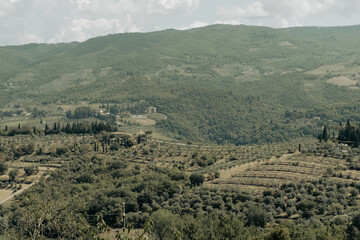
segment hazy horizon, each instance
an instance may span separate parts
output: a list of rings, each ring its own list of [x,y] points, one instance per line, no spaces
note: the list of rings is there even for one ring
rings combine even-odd
[[[215,0],[125,0],[67,0],[63,1],[49,0],[0,0],[0,45],[20,45],[30,43],[56,43],[77,41],[81,42],[94,37],[127,32],[151,32],[169,29],[183,30],[217,24],[265,26],[275,28],[283,28],[299,26],[342,26],[359,25],[360,17],[357,13],[360,9],[360,2],[353,0],[343,2],[339,0],[283,0],[279,1],[271,0],[261,0],[255,1],[249,0],[241,1],[229,0],[220,2]]]

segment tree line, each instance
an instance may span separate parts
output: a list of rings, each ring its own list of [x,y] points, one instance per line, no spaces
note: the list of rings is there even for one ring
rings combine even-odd
[[[352,145],[354,147],[359,147],[360,131],[360,125],[356,126],[351,124],[349,118],[344,128],[341,122],[340,123],[340,127],[342,127],[342,128],[338,130],[338,135],[336,139],[335,137],[335,131],[332,132],[332,139],[335,141]],[[325,142],[331,139],[331,134],[329,130],[328,129],[327,125],[324,125],[322,133],[318,133],[318,139],[321,143],[321,141],[325,141]]]
[[[360,130],[360,126],[357,126],[351,125],[349,120],[348,120],[344,129],[340,130],[339,133],[338,140],[351,143],[355,147],[359,147]]]
[[[116,132],[117,128],[110,123],[102,122],[96,122],[83,121],[81,122],[76,122],[70,123],[68,122],[63,124],[60,122],[56,122],[50,125],[45,122],[44,129],[40,129],[35,126],[33,127],[23,127],[19,124],[17,128],[13,128],[11,129],[6,125],[2,131],[0,131],[0,135],[6,136],[25,135],[29,135],[33,134],[38,135],[42,133],[46,135],[65,133],[68,134],[97,134],[103,131],[108,132]]]

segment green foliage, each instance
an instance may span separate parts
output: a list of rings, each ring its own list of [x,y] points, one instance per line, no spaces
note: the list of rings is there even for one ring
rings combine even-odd
[[[77,177],[76,181],[79,183],[89,183],[89,184],[93,183],[94,179],[94,176],[90,173],[87,172],[82,174],[78,177]]]
[[[16,176],[17,177],[19,172],[18,169],[14,169],[10,171],[9,174],[9,180],[10,182],[14,182],[16,180]]]
[[[344,173],[351,172],[354,176],[359,168],[359,149],[344,148],[340,145],[330,142],[318,144],[304,145],[301,152],[296,152],[293,156],[302,156],[307,161],[299,167],[299,162],[285,162],[299,144],[285,143],[294,146],[273,150],[274,145],[256,145],[244,147],[191,144],[186,145],[145,141],[141,135],[137,145],[128,137],[118,137],[109,133],[96,134],[100,124],[85,122],[68,125],[57,122],[44,130],[31,131],[28,136],[20,135],[25,127],[10,130],[15,134],[8,135],[8,128],[3,134],[7,137],[1,137],[0,156],[7,160],[29,161],[34,160],[46,162],[50,159],[64,163],[62,167],[52,172],[50,177],[42,180],[34,187],[14,199],[13,203],[1,213],[12,231],[19,232],[19,239],[30,238],[89,239],[95,237],[101,240],[111,227],[121,228],[121,216],[126,212],[129,232],[117,235],[117,239],[132,239],[132,228],[145,228],[144,234],[135,239],[144,239],[148,234],[160,239],[327,239],[359,239],[359,227],[356,212],[359,208],[357,196],[360,188],[356,178]],[[135,105],[133,113],[140,113],[148,102],[169,115],[169,119],[163,119],[157,126],[169,130],[179,136],[185,136],[223,143],[265,142],[285,139],[300,135],[312,134],[313,129],[322,126],[323,122],[311,119],[319,114],[324,119],[339,117],[336,113],[341,111],[357,115],[357,105],[350,102],[349,106],[335,105],[337,110],[313,110],[311,101],[298,104],[305,99],[297,97],[295,89],[287,107],[283,102],[289,97],[286,93],[279,99],[265,95],[266,101],[255,96],[243,96],[239,92],[220,89],[217,83],[207,89],[197,81],[193,90],[185,86],[190,79],[178,77],[181,84],[170,87],[173,91],[165,94],[166,86],[161,95],[153,94],[143,104]],[[275,160],[265,161],[271,171],[278,171],[272,164],[284,164],[286,170],[291,170],[261,195],[254,191],[247,191],[242,187],[225,187],[202,183],[213,179],[221,171],[250,161],[258,166],[266,164],[262,161],[278,156]],[[264,82],[258,78],[259,83],[244,83],[245,89],[261,87]],[[349,123],[344,132],[350,136],[356,132],[356,128]],[[264,39],[277,38],[267,30],[258,36]],[[9,180],[19,182],[21,176],[10,171]],[[257,190],[261,181],[258,176],[251,182]],[[197,69],[186,67],[187,73],[197,74]],[[286,78],[280,74],[278,78],[281,84],[286,84]],[[140,85],[144,82],[137,77],[130,80]],[[326,171],[323,163],[328,161],[332,165]],[[139,97],[130,97],[125,101],[139,101]],[[310,176],[300,181],[294,175]],[[269,78],[269,85],[277,86],[274,79]],[[34,169],[24,168],[26,175],[30,174]],[[66,135],[62,128],[70,130],[73,135]],[[287,85],[286,91],[301,83]],[[128,71],[128,77],[141,74]],[[273,176],[264,176],[266,182]],[[301,74],[295,74],[291,76],[301,78]],[[104,151],[97,150],[101,144]],[[127,202],[124,213],[123,202]],[[315,98],[318,104],[323,101]],[[152,94],[150,85],[148,94]]]
[[[360,214],[358,214],[354,216],[352,220],[352,225],[358,229],[360,230]]]
[[[66,200],[66,197],[62,195],[59,191],[54,191],[55,189],[47,186],[45,183],[41,183],[42,188],[40,195],[34,194],[28,195],[26,196],[27,200],[24,208],[16,209],[11,213],[10,220],[10,225],[17,229],[18,232],[20,232],[32,239],[39,239],[43,237],[66,239],[86,239],[90,234],[88,225],[83,216],[76,212],[74,206],[75,208],[76,203]]]
[[[39,170],[38,167],[32,166],[28,166],[30,167],[24,167],[25,174],[28,176],[38,173]]]
[[[19,239],[38,237],[72,239],[110,238],[114,231],[108,232],[108,229],[123,227],[122,217],[125,209],[127,228],[125,232],[118,232],[117,239],[142,239],[146,237],[162,239],[277,239],[325,239],[344,239],[358,236],[355,217],[358,210],[357,193],[360,188],[358,182],[332,176],[348,168],[357,161],[359,149],[346,147],[348,153],[347,157],[354,156],[354,160],[322,156],[325,151],[331,156],[346,146],[333,143],[316,143],[314,139],[308,144],[302,141],[303,151],[288,155],[281,155],[298,148],[298,141],[281,145],[237,146],[180,145],[168,143],[144,142],[129,148],[120,148],[116,151],[95,151],[92,142],[117,142],[111,135],[106,133],[97,135],[77,135],[56,134],[37,136],[28,136],[0,137],[3,148],[1,155],[10,155],[10,161],[15,161],[11,157],[16,146],[26,146],[30,140],[34,143],[36,154],[27,155],[16,161],[44,161],[45,165],[62,162],[62,167],[52,171],[49,177],[41,179],[37,184],[16,197],[10,205],[2,210],[4,224],[9,225],[9,231],[19,233]],[[265,154],[269,150],[269,159],[274,155],[280,155],[280,159],[263,161],[253,164],[273,169],[272,163],[290,164],[289,169],[302,169],[311,164],[322,162],[333,161],[347,165],[334,165],[329,177],[322,177],[299,181],[283,181],[259,194],[244,187],[217,186],[211,177],[221,170],[258,159],[260,153]],[[191,162],[198,158],[204,160],[215,158],[219,160],[213,165],[201,167]],[[189,173],[201,176],[206,184],[197,185],[187,177]],[[296,158],[304,157],[304,163],[295,165],[289,163],[289,156]],[[56,155],[57,149],[68,145],[70,149],[66,154]],[[16,183],[7,184],[13,186],[22,182],[26,175],[19,174],[16,178]],[[149,225],[149,215],[154,223]],[[319,153],[321,157],[310,159]],[[234,156],[235,160],[229,161],[230,156]],[[143,232],[139,229],[148,229]]]
[[[94,112],[92,111],[90,107],[80,107],[75,109],[74,113],[70,110],[66,112],[66,117],[70,119],[79,119],[88,118],[94,116],[96,116]]]
[[[204,176],[202,174],[196,173],[192,173],[190,176],[190,181],[192,185],[197,186],[201,185],[204,181]]]
[[[6,163],[2,162],[0,162],[0,175],[1,175],[5,174],[8,169],[8,167]]]
[[[69,150],[69,148],[67,147],[57,147],[56,150],[56,154],[59,156],[66,154]]]
[[[155,233],[159,240],[172,239],[176,239],[174,235],[174,229],[180,229],[182,224],[179,216],[175,215],[168,211],[164,210],[159,210],[155,212],[151,216],[154,222],[153,231]]]
[[[209,216],[201,215],[196,218],[194,218],[187,216],[182,217],[183,224],[181,232],[182,232],[183,239],[190,240],[190,239],[207,240],[215,240],[219,239],[223,240],[228,239],[244,240],[257,239],[262,239],[262,233],[255,228],[249,228],[245,227],[243,221],[239,219],[233,215],[222,215],[210,214]]]
[[[247,223],[245,223],[249,226],[253,225],[254,226],[261,227],[265,227],[266,224],[268,220],[268,218],[264,209],[260,208],[260,207],[253,204],[250,204],[245,213],[247,219]]]
[[[332,28],[304,28],[274,29],[262,27],[214,25],[199,29],[184,31],[171,30],[144,34],[132,33],[105,36],[78,43],[49,45],[41,44],[0,48],[0,61],[5,62],[0,67],[0,117],[4,119],[19,117],[24,119],[51,116],[74,118],[95,117],[116,123],[115,115],[128,114],[144,114],[147,106],[155,106],[165,117],[157,118],[156,130],[181,140],[236,144],[261,143],[287,140],[296,137],[313,136],[327,120],[343,120],[347,116],[352,120],[359,121],[358,110],[359,89],[327,83],[328,78],[340,75],[352,79],[357,76],[356,68],[360,49],[355,40],[360,34],[359,26]],[[109,119],[94,112],[90,106],[102,104],[113,116]],[[20,131],[12,129],[5,134],[18,135]],[[59,105],[73,105],[64,111]],[[20,134],[31,134],[32,130],[23,130]],[[344,68],[338,70],[338,64]],[[324,70],[315,69],[321,66]]]
[[[358,126],[351,126],[350,121],[348,118],[345,128],[339,130],[339,133],[338,140],[341,141],[351,144],[355,147],[359,147],[360,129],[360,127]]]
[[[269,240],[291,240],[290,233],[288,229],[284,228],[276,228],[264,239]]]

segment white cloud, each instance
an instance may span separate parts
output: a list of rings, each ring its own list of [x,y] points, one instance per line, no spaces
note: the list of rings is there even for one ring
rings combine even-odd
[[[186,30],[194,28],[198,28],[207,26],[210,24],[205,22],[199,21],[197,21],[193,23],[188,26],[177,28],[179,30]]]
[[[14,0],[0,0],[0,17],[6,16],[4,15],[13,9],[14,2],[15,3],[18,1]]]
[[[263,2],[255,2],[251,4],[244,8],[240,7],[230,8],[220,8],[218,14],[220,16],[226,19],[233,18],[262,18],[268,16],[269,14],[264,8]]]
[[[64,37],[68,35],[71,36],[75,36],[79,41],[83,41],[93,36],[94,31],[98,35],[105,35],[110,33],[129,32],[138,32],[139,28],[133,23],[130,15],[128,15],[125,20],[98,18],[100,19],[90,20],[85,18],[81,18],[72,20],[71,28],[64,33]],[[57,42],[56,38],[51,40],[54,42]]]
[[[91,15],[96,16],[102,15],[103,16],[115,16],[121,14],[130,13],[134,13],[137,11],[137,7],[135,3],[131,0],[121,0],[117,1],[109,0],[70,0],[70,2],[76,9],[78,13],[82,13],[91,16]]]
[[[287,27],[290,25],[301,25],[301,22],[310,17],[319,17],[329,15],[336,13],[340,13],[349,7],[339,0],[262,0],[250,4],[246,6],[240,6],[229,8],[218,8],[218,17],[228,20],[231,19],[238,19],[252,21],[258,19],[261,23],[265,22],[269,25],[280,27]],[[349,0],[355,3],[351,5],[358,5],[357,10],[353,9],[351,10],[355,13],[360,7],[359,0]]]
[[[170,18],[174,15],[190,14],[199,7],[200,0],[60,0],[0,0],[0,45],[11,44],[21,44],[31,42],[58,42],[83,41],[89,38],[101,35],[116,33],[143,31],[152,31],[156,30],[156,25],[165,18]]]
[[[35,34],[28,34],[26,35],[25,36],[25,42],[38,43],[44,42],[43,41],[43,39],[39,36]]]
[[[126,13],[131,14],[147,14],[152,15],[163,14],[167,14],[171,13],[175,11],[190,11],[196,9],[199,5],[199,0],[140,0],[136,1],[132,0],[120,0],[116,1],[112,0],[70,0],[70,3],[75,6],[76,6],[79,11],[89,14],[97,15],[100,14],[104,15],[106,13],[107,16],[115,16]]]
[[[193,9],[199,6],[199,0],[152,0],[151,2],[155,4],[157,4],[161,6],[165,9],[178,9],[176,8],[184,7],[188,9]]]
[[[340,9],[342,13],[343,14],[348,16],[350,15],[354,15],[358,16],[358,14],[360,10],[360,1],[358,0],[347,0],[342,2],[343,7]]]
[[[306,17],[310,15],[321,14],[329,11],[333,9],[331,8],[337,7],[337,0],[300,0],[302,1],[296,0],[264,0],[264,8],[268,11],[275,15],[279,15],[288,18],[302,18]]]
[[[214,24],[218,24],[233,25],[239,25],[244,23],[239,19],[232,19],[230,20],[221,20],[214,22]]]
[[[289,27],[289,25],[288,21],[284,18],[285,19],[282,19],[281,23],[281,27],[285,28]]]
[[[325,24],[340,25],[359,24],[360,0],[249,0],[244,1],[232,0],[221,1],[217,0],[0,0],[0,45],[11,44],[20,44],[32,42],[58,42],[81,41],[100,35],[133,31],[152,31],[183,26],[179,29],[186,29],[205,26],[214,23],[239,25],[237,24],[264,25],[274,27],[280,27],[305,25],[321,23]]]
[[[195,28],[199,28],[207,26],[213,24],[233,25],[239,25],[243,24],[240,20],[236,20],[235,19],[231,20],[221,20],[215,21],[211,23],[209,23],[201,21],[197,21],[187,26],[182,26],[184,27],[175,28],[178,30],[187,30]]]

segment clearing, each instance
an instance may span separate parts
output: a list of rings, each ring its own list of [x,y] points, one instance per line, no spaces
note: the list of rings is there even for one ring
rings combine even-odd
[[[356,81],[344,76],[339,76],[341,77],[335,77],[328,80],[327,79],[327,83],[336,84],[334,85],[341,86],[355,86],[357,82],[358,81]]]

